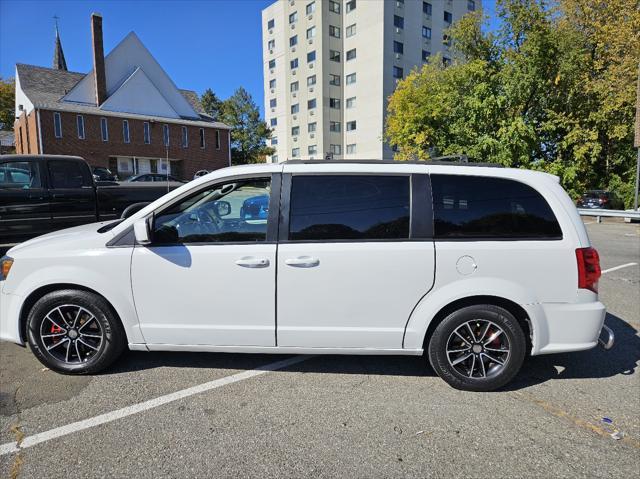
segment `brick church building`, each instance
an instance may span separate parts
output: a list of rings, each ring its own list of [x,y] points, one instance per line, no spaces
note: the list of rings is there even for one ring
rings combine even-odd
[[[93,61],[94,69],[86,74],[68,71],[57,28],[53,68],[16,64],[16,121],[14,126],[16,152],[20,154],[60,154],[82,156],[92,167],[107,167],[121,179],[137,174],[156,172],[169,173],[180,178],[191,179],[196,171],[204,169],[209,171],[230,165],[230,128],[224,124],[215,121],[204,112],[195,91],[179,89],[133,32],[129,33],[107,56],[103,52],[102,17],[94,13],[91,18]]]

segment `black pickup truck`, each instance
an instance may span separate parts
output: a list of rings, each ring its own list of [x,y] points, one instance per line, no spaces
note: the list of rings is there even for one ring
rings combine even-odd
[[[96,182],[89,166],[83,158],[70,156],[36,155],[0,155],[0,246],[20,242],[30,238],[53,231],[82,224],[120,218],[124,210],[130,205],[150,202],[183,184],[174,182],[162,183],[138,183]]]

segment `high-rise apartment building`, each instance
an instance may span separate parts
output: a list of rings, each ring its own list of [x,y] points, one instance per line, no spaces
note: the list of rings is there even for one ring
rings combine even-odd
[[[467,13],[481,8],[481,0],[279,0],[262,11],[265,112],[266,123],[274,129],[271,144],[276,150],[270,161],[283,161],[289,159],[347,159],[352,158],[393,159],[393,150],[383,139],[383,131],[388,97],[394,91],[397,81],[441,51],[443,62],[449,62],[453,55],[444,36],[444,30]]]

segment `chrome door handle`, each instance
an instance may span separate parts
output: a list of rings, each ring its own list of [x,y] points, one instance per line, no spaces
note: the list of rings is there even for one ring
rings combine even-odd
[[[295,258],[290,258],[285,260],[285,264],[294,267],[308,268],[318,266],[320,261],[319,259],[307,256],[303,256]]]
[[[268,267],[270,263],[267,258],[244,257],[235,261],[235,265],[236,264],[243,267],[252,268],[263,268]]]

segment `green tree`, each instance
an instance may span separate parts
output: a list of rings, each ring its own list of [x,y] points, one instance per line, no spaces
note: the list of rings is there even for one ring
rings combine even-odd
[[[212,90],[208,87],[201,96],[200,100],[204,110],[207,115],[211,116],[214,120],[219,121],[221,113],[222,102]]]
[[[231,127],[231,146],[232,164],[239,164],[256,163],[265,161],[265,156],[273,154],[273,148],[266,146],[266,141],[271,135],[271,130],[265,122],[261,120],[259,110],[251,96],[244,88],[240,87],[227,99],[222,104],[220,120]]]
[[[7,130],[12,131],[15,118],[15,83],[13,78],[5,79],[0,78],[0,130]]]
[[[389,142],[399,146],[398,159],[427,158],[435,151],[441,154],[466,154],[475,160],[494,162],[508,166],[540,169],[558,175],[566,189],[575,195],[587,188],[616,188],[630,203],[632,194],[634,155],[632,146],[636,75],[640,56],[640,13],[629,0],[613,0],[606,2],[585,2],[581,0],[560,0],[550,6],[544,0],[499,0],[497,6],[502,28],[494,34],[485,33],[481,27],[482,19],[478,14],[468,14],[448,31],[458,58],[451,67],[444,68],[439,56],[402,81],[390,99],[386,133]]]

